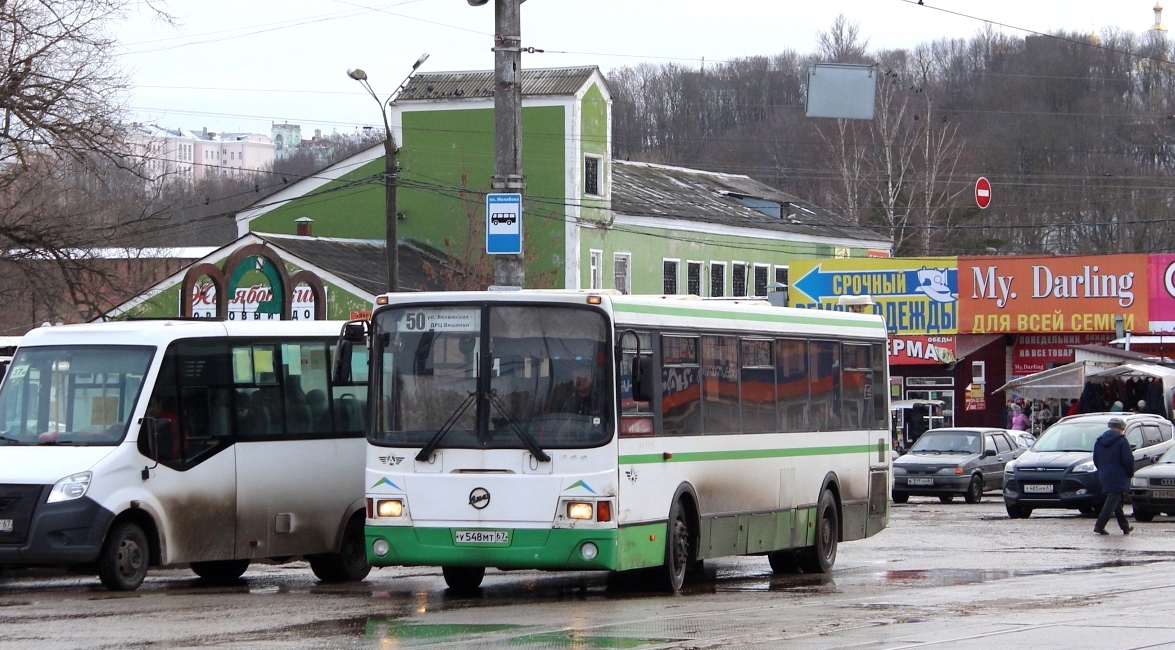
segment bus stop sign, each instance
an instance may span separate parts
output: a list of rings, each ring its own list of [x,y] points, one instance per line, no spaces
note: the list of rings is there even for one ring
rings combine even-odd
[[[518,193],[492,193],[486,195],[486,254],[518,255],[522,253],[522,196]]]

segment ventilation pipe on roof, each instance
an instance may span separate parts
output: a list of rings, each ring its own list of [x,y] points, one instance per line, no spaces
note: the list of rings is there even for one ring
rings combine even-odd
[[[312,237],[312,225],[314,221],[312,218],[303,216],[295,220],[296,228],[296,235],[303,237]]]

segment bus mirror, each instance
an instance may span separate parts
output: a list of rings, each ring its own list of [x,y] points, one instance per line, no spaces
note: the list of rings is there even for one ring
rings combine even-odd
[[[631,372],[632,380],[632,391],[634,401],[641,402],[652,402],[652,385],[653,359],[648,356],[641,356],[633,359]]]
[[[351,321],[346,323],[343,327],[340,338],[351,343],[364,343],[367,335],[367,321]]]
[[[351,363],[353,342],[341,336],[336,346],[334,353],[334,362],[332,370],[332,381],[335,385],[350,383],[352,374]]]

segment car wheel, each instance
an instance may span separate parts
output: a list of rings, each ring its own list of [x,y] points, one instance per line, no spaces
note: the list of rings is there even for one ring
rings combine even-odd
[[[1033,509],[1023,506],[1017,505],[1013,505],[1006,503],[1006,510],[1009,517],[1013,519],[1025,519],[1030,517]]]
[[[954,495],[939,495],[940,502],[945,503],[950,503],[953,501]]]
[[[108,534],[97,562],[98,573],[103,586],[113,591],[133,591],[139,587],[147,574],[150,554],[147,537],[140,526],[127,520],[114,525]]]
[[[977,504],[981,502],[983,494],[983,479],[978,475],[974,475],[971,480],[967,490],[964,496],[965,502],[969,504]]]
[[[822,494],[816,512],[816,522],[815,545],[801,550],[798,555],[800,566],[807,573],[830,573],[835,562],[840,531],[836,500],[831,491],[825,490]]]
[[[476,591],[484,579],[485,567],[443,566],[442,570],[444,579],[448,587],[453,591],[459,593],[470,593]]]
[[[904,492],[892,491],[892,500],[894,503],[903,504],[908,502],[910,494]]]
[[[190,564],[190,569],[203,580],[213,584],[226,584],[236,582],[247,569],[250,563],[249,559],[214,561],[202,562],[194,562]]]
[[[1152,511],[1136,507],[1133,510],[1133,515],[1136,521],[1144,523],[1151,522],[1154,518],[1156,513]]]

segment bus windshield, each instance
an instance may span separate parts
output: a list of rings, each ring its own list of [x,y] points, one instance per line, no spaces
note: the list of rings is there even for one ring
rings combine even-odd
[[[0,445],[117,445],[124,437],[155,348],[143,346],[48,346],[19,349],[0,390]]]
[[[599,446],[611,440],[613,430],[610,339],[604,314],[594,309],[562,306],[469,305],[389,309],[377,315],[373,323],[378,403],[377,421],[370,441],[376,444],[405,447],[496,448],[578,448]]]

